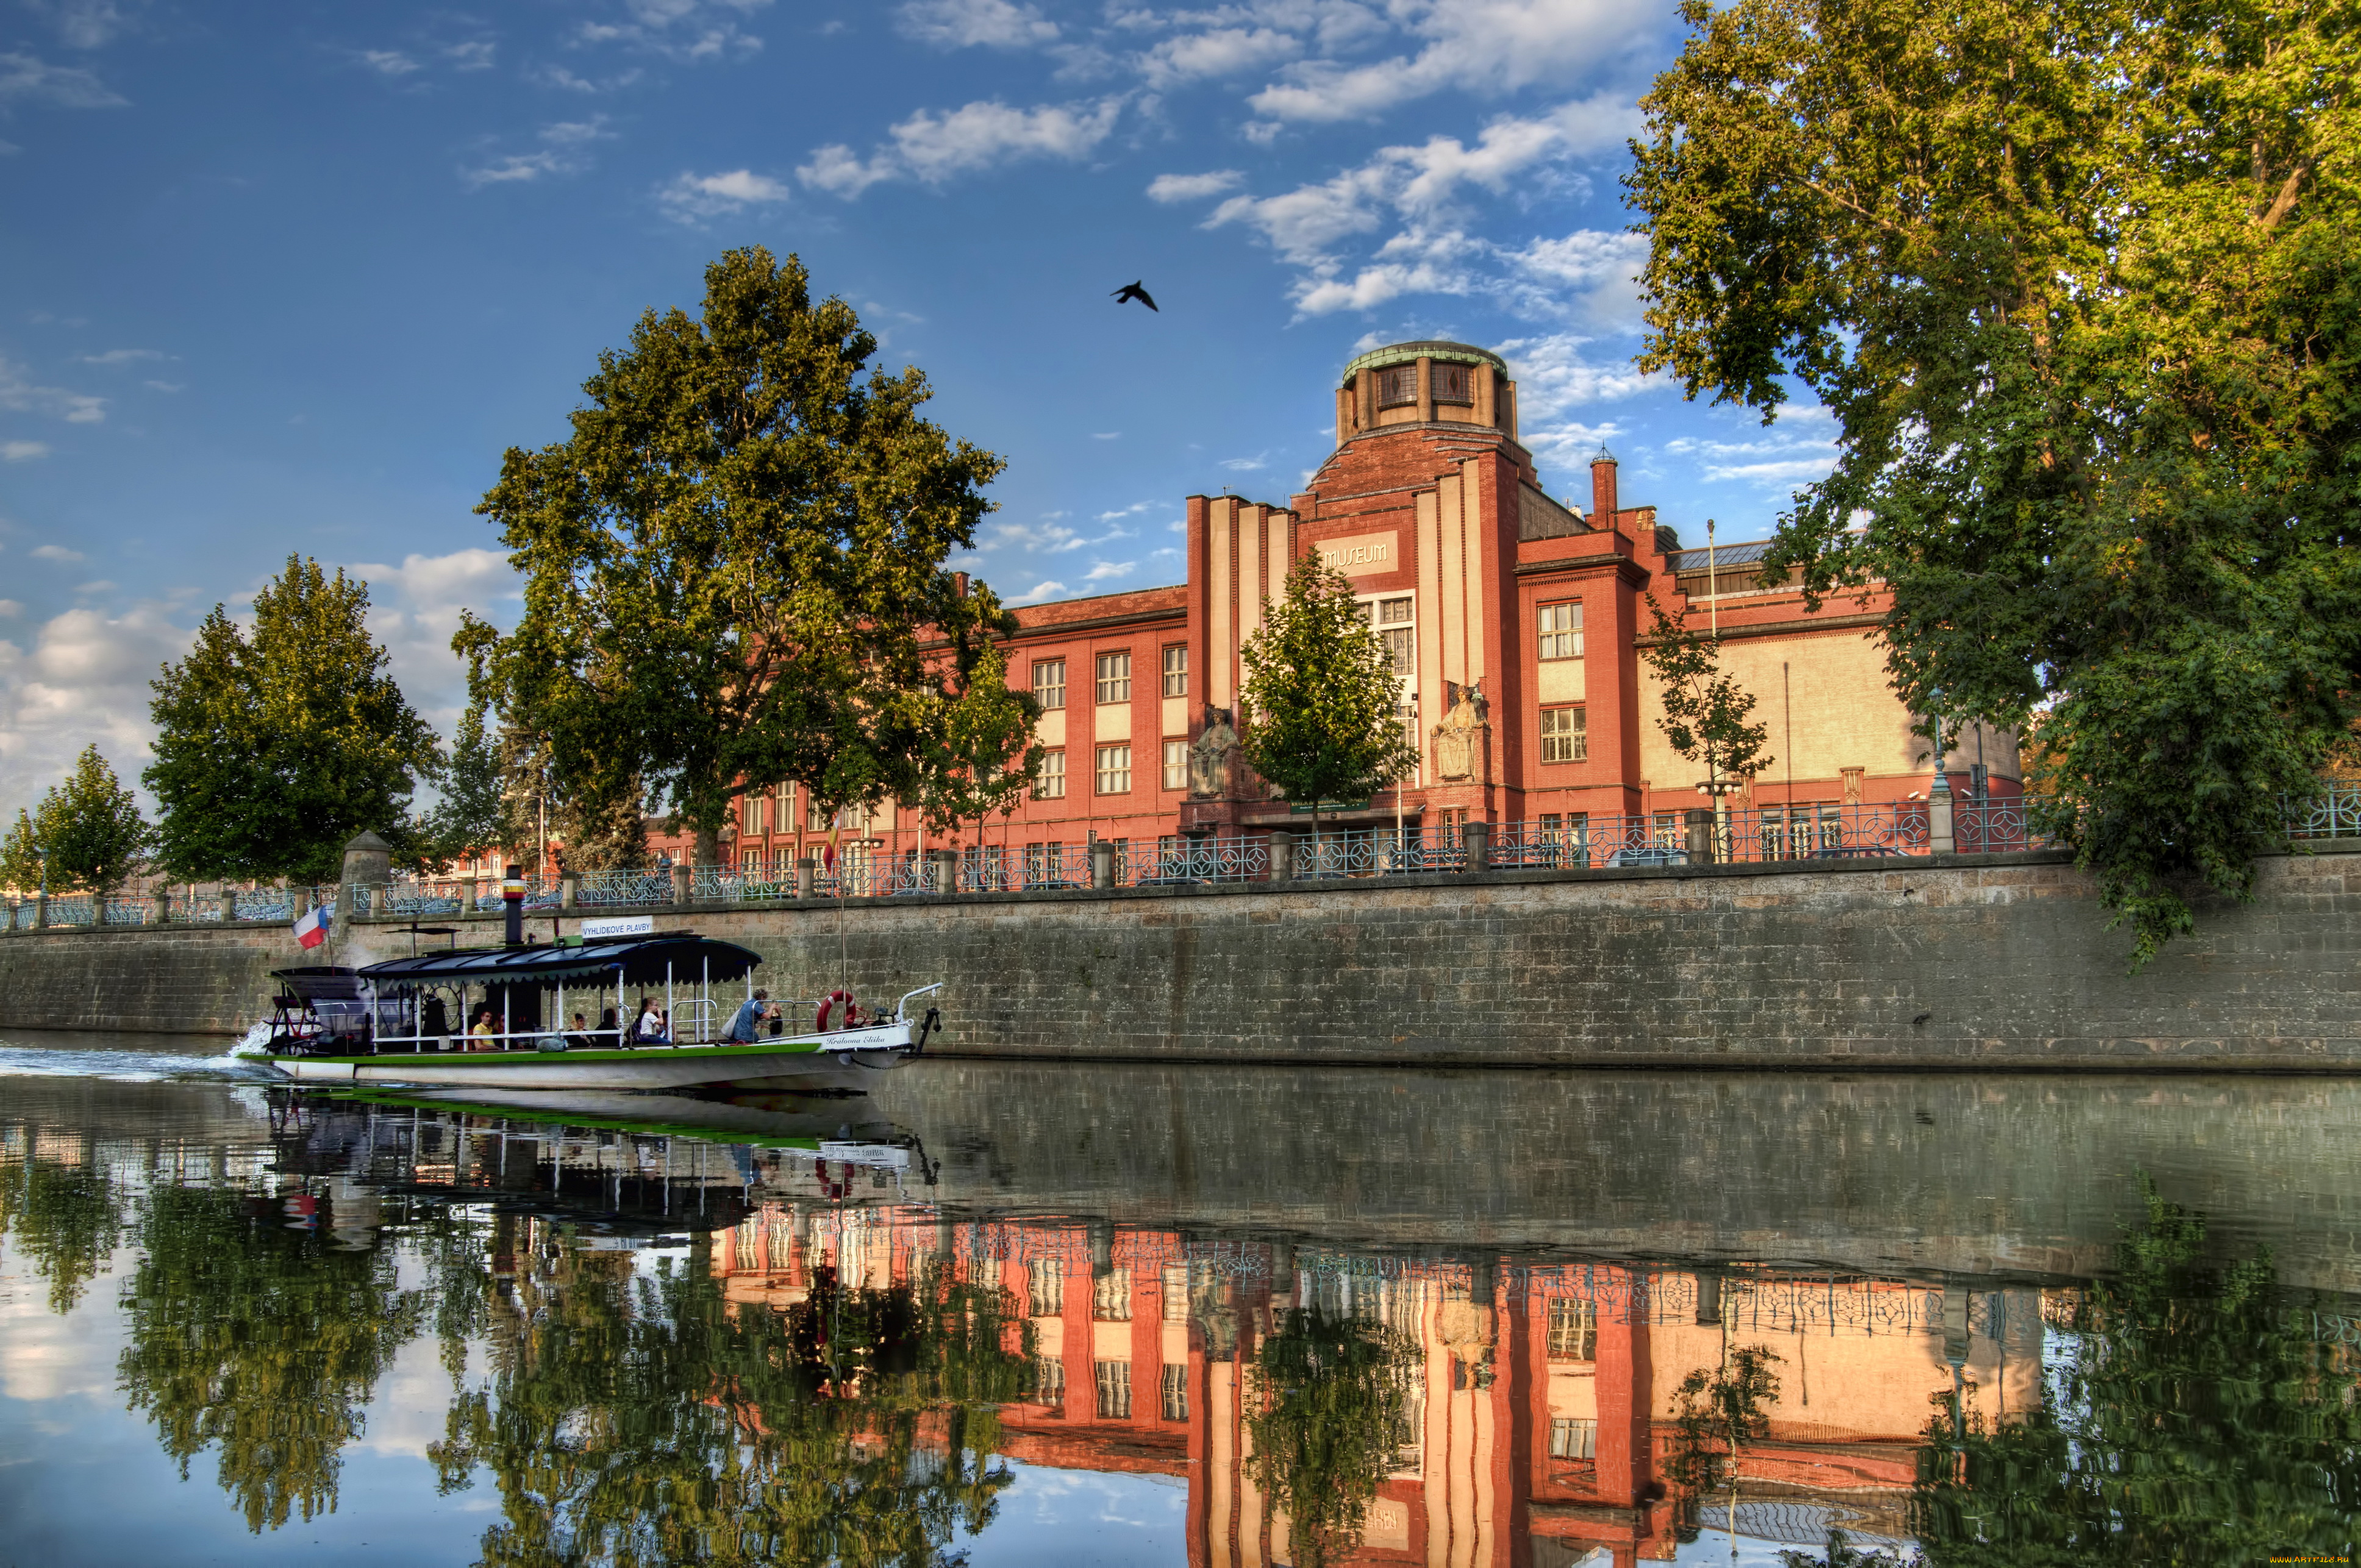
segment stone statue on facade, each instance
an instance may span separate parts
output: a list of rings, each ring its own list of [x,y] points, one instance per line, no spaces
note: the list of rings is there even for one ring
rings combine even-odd
[[[1448,782],[1473,778],[1484,751],[1483,741],[1488,727],[1488,707],[1479,682],[1467,685],[1446,681],[1446,711],[1434,729],[1435,768],[1438,777]]]
[[[1230,793],[1231,762],[1238,748],[1238,737],[1233,725],[1231,710],[1207,705],[1203,729],[1191,749],[1189,763],[1190,795],[1195,799],[1221,798]]]

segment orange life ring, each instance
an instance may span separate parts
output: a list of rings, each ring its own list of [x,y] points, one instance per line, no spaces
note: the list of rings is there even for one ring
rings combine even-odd
[[[842,1002],[844,1009],[842,1021],[839,1027],[849,1028],[855,1026],[859,1012],[853,995],[849,990],[839,989],[830,992],[819,1004],[816,1026],[818,1032],[828,1032],[830,1027],[830,1014],[835,1003]]]

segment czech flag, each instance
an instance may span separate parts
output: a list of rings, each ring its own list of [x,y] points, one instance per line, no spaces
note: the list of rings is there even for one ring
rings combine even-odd
[[[334,917],[334,904],[316,905],[295,922],[292,928],[301,947],[308,950],[322,945],[326,938],[329,926]]]

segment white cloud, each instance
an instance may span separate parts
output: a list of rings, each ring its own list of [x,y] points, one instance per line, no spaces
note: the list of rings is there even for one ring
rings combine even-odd
[[[46,18],[67,46],[85,50],[102,47],[131,24],[123,8],[110,0],[24,0],[25,7]]]
[[[1119,439],[1122,433],[1121,432],[1109,432],[1105,433],[1092,433],[1092,440],[1109,441]]]
[[[1775,490],[1824,477],[1833,469],[1839,455],[1830,415],[1824,406],[1813,405],[1782,411],[1775,422],[1752,439],[1735,442],[1685,436],[1665,443],[1666,455],[1701,460],[1699,474],[1707,481],[1740,481]]]
[[[1060,29],[1033,5],[1012,4],[1010,0],[912,0],[896,11],[897,27],[906,37],[939,47],[954,48],[979,46],[1015,48],[1045,44],[1058,38]]]
[[[76,586],[73,590],[79,596],[95,596],[115,592],[119,586],[110,579],[97,579]]]
[[[55,543],[46,543],[35,548],[29,553],[32,558],[58,564],[82,564],[88,559],[83,554]]]
[[[1219,465],[1222,468],[1242,472],[1258,471],[1268,467],[1268,453],[1250,457],[1244,457],[1223,460]]]
[[[45,443],[25,440],[13,440],[0,443],[0,461],[11,463],[33,460],[47,455],[51,449]]]
[[[763,48],[761,37],[743,31],[742,18],[769,5],[767,0],[624,0],[618,21],[584,21],[576,27],[576,41],[588,46],[612,44],[635,48],[686,64],[749,56]]]
[[[357,58],[362,64],[384,76],[396,79],[424,69],[417,60],[398,50],[376,49],[357,51]]]
[[[159,350],[121,348],[105,351],[100,354],[82,356],[82,363],[106,366],[150,360],[161,360],[169,357]]]
[[[0,619],[15,619],[22,615],[24,609],[22,602],[12,599],[0,598]]]
[[[1161,90],[1200,80],[1230,75],[1290,60],[1301,52],[1302,43],[1292,34],[1266,27],[1224,27],[1163,40],[1137,57],[1134,63],[1150,88]]]
[[[605,115],[594,115],[589,120],[556,122],[544,126],[536,135],[543,147],[533,152],[508,154],[487,163],[460,170],[462,181],[472,191],[490,185],[531,182],[545,177],[577,173],[590,166],[588,148],[598,141],[614,139],[614,134],[604,129]]]
[[[346,571],[368,582],[371,597],[369,630],[388,650],[390,671],[415,709],[448,734],[465,705],[464,670],[448,648],[464,607],[504,624],[513,618],[500,609],[521,591],[519,582],[503,552],[471,547],[437,556],[411,554],[398,565],[365,563],[346,564]]]
[[[1082,580],[1086,583],[1108,581],[1128,576],[1137,570],[1137,562],[1109,563],[1104,560],[1094,564]]]
[[[496,45],[489,40],[473,40],[447,46],[442,51],[446,58],[452,60],[454,69],[462,72],[491,69],[495,62]]]
[[[698,177],[685,171],[657,190],[657,200],[670,217],[686,224],[695,224],[720,215],[739,213],[751,204],[773,204],[788,201],[791,194],[789,187],[780,181],[744,169]]]
[[[1148,197],[1161,204],[1205,199],[1233,191],[1245,181],[1239,170],[1226,170],[1190,175],[1168,174],[1158,176],[1146,190]]]
[[[1047,580],[1038,583],[1023,594],[1005,598],[1002,603],[1012,608],[1021,607],[1041,602],[1067,591],[1066,585],[1060,581]]]
[[[1253,109],[1271,121],[1322,122],[1377,116],[1398,108],[1405,100],[1448,89],[1495,94],[1566,79],[1595,69],[1664,23],[1666,6],[1604,0],[1397,0],[1389,8],[1412,37],[1426,40],[1417,53],[1352,66],[1323,57],[1287,67],[1281,79],[1248,100]]]
[[[32,56],[16,52],[0,52],[0,105],[16,99],[69,108],[100,108],[125,106],[128,101],[107,87],[91,72],[81,68],[51,66]]]
[[[177,383],[156,379],[144,380],[142,385],[149,389],[165,393],[175,393],[185,389],[185,383]]]
[[[1111,134],[1124,101],[1111,96],[1093,104],[1049,104],[1018,109],[995,101],[977,101],[948,112],[922,110],[890,127],[891,145],[880,145],[865,161],[841,143],[820,147],[796,173],[806,184],[850,199],[879,181],[904,176],[936,184],[956,176],[1035,157],[1075,160],[1086,156]]]
[[[189,645],[191,633],[171,621],[161,607],[148,603],[115,616],[82,607],[55,616],[38,630],[31,652],[0,639],[0,814],[12,815],[64,775],[82,748],[96,742],[120,775],[131,781],[147,762],[153,729],[148,716],[149,683],[163,663],[180,656]]]
[[[1535,240],[1521,249],[1500,253],[1520,282],[1521,302],[1530,310],[1545,310],[1553,306],[1592,325],[1610,330],[1637,331],[1642,325],[1639,278],[1650,244],[1644,235],[1617,231],[1578,230],[1561,238]]]

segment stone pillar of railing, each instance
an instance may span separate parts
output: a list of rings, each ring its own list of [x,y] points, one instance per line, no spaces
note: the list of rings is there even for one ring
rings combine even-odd
[[[105,914],[108,895],[102,892],[93,892],[91,903],[92,906],[91,925],[93,929],[103,928],[106,923]]]
[[[1472,873],[1488,872],[1490,868],[1491,824],[1484,821],[1468,821],[1461,827],[1466,871]]]
[[[798,859],[795,864],[795,896],[799,900],[808,900],[815,896],[817,865],[814,857],[807,856]]]
[[[937,850],[930,852],[934,864],[932,892],[939,895],[948,895],[957,891],[959,859],[958,851],[951,850]]]
[[[43,929],[49,926],[48,898],[46,894],[38,894],[34,902],[34,929]]]
[[[1952,795],[1947,777],[1938,773],[1928,800],[1929,850],[1935,854],[1955,853],[1956,845]]]
[[[561,876],[559,889],[559,908],[570,911],[577,906],[578,880],[572,874]]]
[[[1712,864],[1716,860],[1715,812],[1709,806],[1687,809],[1685,815],[1685,851],[1691,865]]]
[[[234,887],[224,886],[220,894],[223,922],[226,924],[237,919],[237,892]]]
[[[169,923],[170,916],[170,905],[171,896],[169,884],[159,884],[153,892],[155,922],[159,925]]]
[[[1094,889],[1110,890],[1115,886],[1115,846],[1111,840],[1092,839],[1089,846],[1089,861],[1092,884]]]
[[[1285,830],[1273,830],[1269,836],[1267,880],[1278,883],[1289,882],[1293,878],[1294,834]]]
[[[686,865],[675,864],[671,869],[673,903],[686,905],[692,901],[695,887],[693,868]]]

